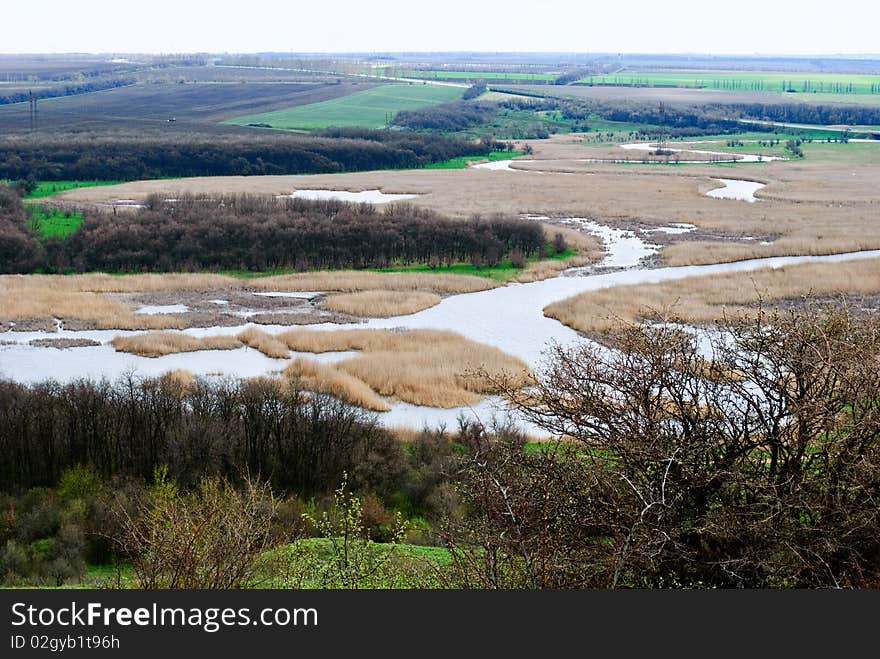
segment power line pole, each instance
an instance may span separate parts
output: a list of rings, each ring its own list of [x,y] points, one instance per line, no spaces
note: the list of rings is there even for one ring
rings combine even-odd
[[[29,104],[29,126],[31,131],[35,130],[37,121],[37,98],[30,89],[28,98]]]

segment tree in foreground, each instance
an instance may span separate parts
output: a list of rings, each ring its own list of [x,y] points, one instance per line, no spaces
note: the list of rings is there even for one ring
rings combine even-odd
[[[506,388],[507,399],[526,419],[564,439],[537,450],[523,450],[522,442],[477,432],[455,475],[460,503],[467,514],[447,524],[446,532],[461,583],[474,587],[880,587],[880,323],[841,309],[808,309],[771,314],[759,311],[749,319],[725,319],[712,329],[710,347],[671,324],[654,324],[620,327],[610,338],[611,349],[593,344],[550,352],[548,365],[528,391]]]
[[[218,589],[239,588],[253,585],[257,560],[272,544],[272,524],[278,503],[266,484],[248,479],[239,488],[223,478],[205,477],[193,491],[183,492],[167,477],[167,470],[159,468],[153,486],[136,501],[119,498],[114,509],[120,531],[117,538],[123,553],[130,558],[138,587],[150,589]]]

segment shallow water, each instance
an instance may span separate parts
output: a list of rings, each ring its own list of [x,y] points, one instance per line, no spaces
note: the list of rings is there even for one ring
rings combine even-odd
[[[360,203],[382,204],[416,198],[419,194],[386,194],[377,189],[357,192],[334,190],[308,189],[300,189],[289,195],[281,195],[295,198],[313,200],[331,200]]]
[[[542,314],[546,305],[584,292],[623,285],[669,281],[692,276],[752,270],[808,262],[833,262],[880,257],[880,250],[823,256],[776,257],[711,265],[655,268],[640,267],[640,261],[659,249],[631,231],[603,226],[584,218],[568,218],[603,239],[608,255],[597,267],[568,270],[565,276],[524,284],[512,284],[490,290],[446,297],[439,305],[414,314],[347,325],[327,323],[312,326],[308,329],[329,330],[350,328],[403,329],[429,328],[455,331],[472,340],[492,345],[525,361],[532,368],[540,367],[546,350],[553,342],[567,347],[583,340],[575,331]],[[220,374],[239,377],[276,374],[288,361],[271,359],[251,348],[183,353],[152,359],[117,352],[106,343],[116,336],[140,333],[119,330],[65,331],[54,332],[6,332],[1,338],[18,344],[0,346],[0,375],[29,383],[50,378],[67,381],[83,377],[111,379],[130,371],[146,377],[181,368],[199,375]],[[453,428],[459,414],[486,422],[496,411],[496,401],[488,400],[474,407],[445,410],[395,403],[391,411],[380,416],[386,425],[416,428],[444,423]],[[30,340],[39,338],[87,338],[102,342],[102,346],[54,350],[26,345]],[[184,331],[194,336],[236,334],[250,325],[245,322],[240,326],[197,328]],[[357,353],[294,354],[329,364]],[[288,330],[289,326],[258,326],[267,333]],[[691,226],[679,224],[656,230],[691,230]]]
[[[533,173],[544,173],[531,170],[512,169],[511,165],[514,161],[511,159],[502,160],[494,161],[471,165],[471,168],[493,171],[517,171],[521,172],[525,171]],[[517,162],[524,163],[536,162],[533,160],[517,160]]]
[[[307,299],[307,300],[315,298],[322,295],[322,292],[310,291],[271,291],[267,292],[255,292],[254,295],[265,297],[277,297],[288,298]]]
[[[152,315],[163,314],[168,314],[185,313],[189,311],[189,306],[182,304],[172,304],[168,305],[142,305],[133,313],[140,314]]]
[[[755,192],[765,187],[765,184],[752,181],[732,179],[726,179],[718,178],[713,180],[723,183],[722,187],[716,188],[706,192],[707,196],[720,199],[733,199],[753,203],[759,201],[754,195]]]
[[[719,157],[718,161],[727,161],[734,160],[738,163],[747,163],[766,162],[786,159],[782,157],[757,154],[736,153],[719,151],[711,151],[703,149],[690,149],[676,148],[668,145],[664,145],[663,149],[675,153],[697,153],[708,154]],[[659,146],[655,143],[631,143],[619,145],[624,149],[628,150],[649,151],[655,151]],[[711,160],[707,161],[686,161],[689,162],[714,162]]]

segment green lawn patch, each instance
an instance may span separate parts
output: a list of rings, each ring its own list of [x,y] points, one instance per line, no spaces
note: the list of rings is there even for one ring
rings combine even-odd
[[[32,192],[25,196],[25,199],[38,199],[54,195],[61,192],[74,189],[100,186],[115,185],[121,183],[121,181],[99,181],[43,181],[38,183],[36,188]]]
[[[31,216],[31,226],[43,239],[52,238],[63,239],[76,231],[83,222],[83,214],[51,207],[36,205],[28,205]]]
[[[236,117],[225,122],[238,125],[267,124],[273,128],[292,130],[312,130],[335,126],[349,126],[379,128],[386,126],[398,111],[411,110],[459,99],[464,90],[458,87],[421,84],[388,84],[334,99],[271,112]]]
[[[523,151],[513,151],[496,151],[492,152],[487,155],[463,156],[450,159],[445,161],[429,164],[424,167],[426,169],[466,169],[470,163],[485,161],[487,160],[492,162],[509,159],[525,155]]]
[[[860,74],[750,72],[746,71],[656,71],[650,72],[626,71],[610,75],[592,76],[581,79],[578,83],[626,86],[688,87],[732,91],[783,92],[852,95],[875,94],[880,95],[880,76]]]

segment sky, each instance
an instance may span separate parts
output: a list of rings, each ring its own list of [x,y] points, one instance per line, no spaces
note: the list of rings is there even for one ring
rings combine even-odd
[[[603,2],[584,0],[439,0],[424,3],[413,0],[326,0],[317,3],[294,0],[139,0],[4,0],[0,18],[5,27],[0,45],[1,53],[95,52],[106,53],[258,52],[263,51],[304,52],[497,51],[611,53],[792,54],[863,54],[880,52],[880,0],[741,0],[722,2],[686,0],[618,0]]]

